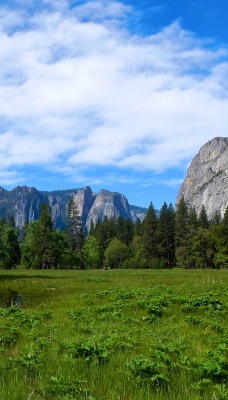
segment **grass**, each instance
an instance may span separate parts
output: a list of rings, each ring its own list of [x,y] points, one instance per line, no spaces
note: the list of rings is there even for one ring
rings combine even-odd
[[[51,399],[104,400],[228,400],[227,376],[228,372],[227,345],[228,339],[227,318],[228,270],[136,270],[44,271],[14,270],[12,271],[0,271],[0,355],[0,391],[2,400],[47,400]],[[21,297],[21,307],[6,307],[12,295],[17,292]]]

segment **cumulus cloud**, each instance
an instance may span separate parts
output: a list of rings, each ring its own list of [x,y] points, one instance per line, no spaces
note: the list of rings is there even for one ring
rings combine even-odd
[[[215,136],[227,136],[228,116],[228,88],[227,84],[228,56],[226,49],[216,47],[214,43],[197,39],[192,33],[183,30],[179,22],[175,22],[154,35],[147,36],[133,35],[126,28],[128,14],[133,11],[120,2],[115,1],[95,0],[76,4],[74,8],[70,8],[70,2],[44,0],[43,6],[30,12],[24,6],[16,12],[5,7],[0,9],[0,162],[1,170],[6,171],[19,165],[41,165],[70,175],[75,169],[97,166],[114,166],[118,168],[130,168],[136,171],[162,171],[170,167],[185,165],[203,143]]]

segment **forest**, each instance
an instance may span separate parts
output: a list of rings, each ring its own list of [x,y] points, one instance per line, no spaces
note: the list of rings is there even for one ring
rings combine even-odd
[[[177,267],[182,268],[223,268],[228,266],[228,207],[223,217],[218,213],[214,214],[213,220],[209,220],[204,205],[198,215],[193,207],[188,208],[186,203],[182,197],[175,211],[173,204],[169,205],[165,202],[157,214],[152,203],[148,206],[148,211],[144,220],[137,219],[134,223],[121,217],[115,219],[106,217],[95,225],[92,223],[88,233],[84,228],[72,196],[68,206],[66,229],[62,231],[54,229],[48,204],[41,204],[39,219],[28,224],[20,231],[15,226],[14,217],[0,220],[0,268],[5,269],[23,268],[28,269],[111,269],[119,268],[126,269],[161,269]]]

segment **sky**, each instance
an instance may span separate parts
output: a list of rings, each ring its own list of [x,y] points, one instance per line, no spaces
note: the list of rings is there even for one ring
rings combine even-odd
[[[228,0],[163,0],[95,0],[89,1],[45,0],[36,1],[26,0],[0,1],[0,185],[8,190],[20,185],[33,186],[40,190],[53,190],[79,188],[90,186],[94,192],[104,189],[124,193],[130,204],[147,207],[151,201],[158,210],[164,202],[175,204],[177,194],[191,160],[197,153],[202,145],[216,136],[228,136]]]

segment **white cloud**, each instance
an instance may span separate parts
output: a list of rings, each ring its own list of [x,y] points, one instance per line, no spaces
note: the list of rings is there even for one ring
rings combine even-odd
[[[53,7],[34,12],[24,20],[25,11],[16,13],[5,8],[0,9],[1,22],[0,37],[0,165],[1,169],[24,165],[44,165],[59,171],[62,158],[65,162],[61,169],[67,174],[72,168],[85,166],[114,166],[139,170],[161,171],[172,166],[186,165],[186,160],[193,156],[202,144],[215,136],[228,136],[228,118],[227,51],[200,41],[192,34],[181,29],[179,23],[175,23],[156,34],[146,37],[132,35],[125,29],[123,21],[131,10],[118,1],[89,1],[70,9],[65,2],[59,1],[56,7],[52,0],[45,2]]]
[[[13,170],[14,171],[10,171],[4,170],[6,171],[0,171],[0,179],[1,185],[9,186],[12,185],[16,185],[17,183],[21,183],[23,182],[23,178],[17,171]]]
[[[103,21],[107,18],[113,20],[118,19],[122,19],[126,14],[130,12],[130,7],[125,5],[122,3],[117,1],[101,0],[92,1],[88,1],[80,5],[75,8],[75,15],[81,19],[86,18],[86,20],[91,19],[89,20]]]

